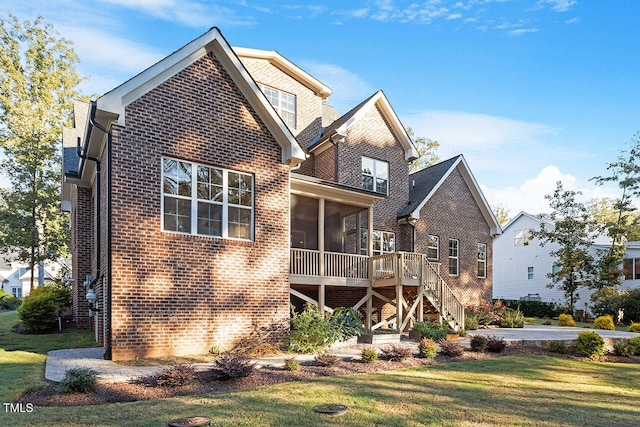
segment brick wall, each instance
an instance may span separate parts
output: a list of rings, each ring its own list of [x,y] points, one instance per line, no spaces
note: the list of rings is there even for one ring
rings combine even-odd
[[[293,78],[266,60],[250,58],[240,58],[243,64],[257,83],[263,84],[296,96],[296,125],[295,129],[290,129],[302,147],[304,147],[320,133],[322,124],[322,99],[318,96],[309,88]]]
[[[289,303],[288,289],[289,221],[288,167],[280,163],[281,149],[214,57],[204,57],[127,107],[126,127],[113,129],[113,221],[112,341],[114,359],[205,353],[215,344],[226,350],[256,329],[273,329],[278,339],[288,331]],[[161,156],[166,156],[254,174],[255,241],[243,241],[161,232]]]
[[[492,240],[489,226],[486,222],[460,172],[456,168],[420,212],[420,218],[416,226],[416,252],[427,253],[427,236],[431,234],[439,237],[439,260],[442,264],[441,273],[449,285],[460,299],[463,304],[475,304],[481,299],[490,300],[492,296]],[[448,257],[449,239],[459,239],[459,276],[448,275]],[[487,278],[477,278],[477,243],[487,243]]]
[[[92,263],[94,258],[93,231],[95,223],[92,194],[92,189],[72,186],[71,197],[71,203],[72,209],[70,214],[71,234],[72,276],[73,282],[72,286],[73,300],[73,316],[79,328],[85,328],[89,326],[88,319],[88,303],[85,297],[86,293],[83,283],[86,275],[93,273]]]

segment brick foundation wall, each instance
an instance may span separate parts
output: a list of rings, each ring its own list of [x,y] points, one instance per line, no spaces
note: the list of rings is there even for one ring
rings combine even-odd
[[[416,226],[416,252],[427,253],[427,236],[431,234],[439,237],[439,260],[442,264],[440,273],[463,304],[477,304],[480,299],[491,300],[492,296],[492,240],[489,226],[486,222],[460,172],[456,168],[420,212],[420,218]],[[459,239],[459,276],[448,275],[448,257],[449,239]],[[477,278],[477,243],[485,243],[487,247],[487,278]]]
[[[288,331],[289,303],[288,287],[289,219],[288,167],[281,164],[281,149],[214,57],[204,57],[127,107],[126,127],[113,129],[113,206],[112,331],[113,359],[206,353],[214,344],[228,350],[255,330],[272,330],[274,339],[283,338]],[[166,232],[161,231],[161,156],[165,156],[254,174],[255,241],[242,241]]]

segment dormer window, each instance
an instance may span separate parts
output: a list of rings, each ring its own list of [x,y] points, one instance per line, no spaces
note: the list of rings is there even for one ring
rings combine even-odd
[[[296,96],[262,84],[258,84],[259,87],[273,106],[279,115],[290,129],[296,129]]]
[[[366,157],[362,157],[362,188],[366,190],[372,191],[386,195],[388,195],[388,187],[389,167],[387,162],[373,159]]]

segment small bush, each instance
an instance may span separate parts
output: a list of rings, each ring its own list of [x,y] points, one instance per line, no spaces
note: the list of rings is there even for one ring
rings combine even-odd
[[[543,323],[541,324],[546,325],[552,325],[552,321],[547,319],[548,320],[543,321]]]
[[[568,314],[560,314],[558,317],[558,324],[559,326],[568,327],[575,327],[576,325],[572,315]]]
[[[494,353],[499,353],[503,351],[506,347],[506,342],[502,338],[494,336],[491,336],[487,338],[487,348],[486,346],[487,351]]]
[[[410,348],[394,344],[392,344],[382,349],[382,353],[384,358],[390,361],[402,361],[413,356]]]
[[[568,348],[567,347],[566,343],[562,341],[550,341],[548,345],[549,352],[550,351],[556,353],[563,354],[567,353]]]
[[[21,303],[21,299],[17,298],[12,294],[7,294],[0,297],[0,309],[5,310],[15,310],[19,307]]]
[[[294,358],[289,358],[285,360],[285,364],[284,366],[285,370],[291,371],[295,371],[299,370],[300,366],[299,362]]]
[[[445,339],[448,332],[448,327],[440,323],[434,322],[426,321],[424,322],[416,322],[413,327],[412,330],[419,332],[423,338],[427,338],[432,339],[437,342],[441,340]]]
[[[534,324],[536,323],[536,319],[533,317],[525,317],[525,323],[528,324]]]
[[[629,347],[630,345],[635,355],[640,355],[640,336],[639,336],[629,339],[628,341]]]
[[[628,326],[627,331],[629,332],[633,332],[640,333],[640,323],[637,323],[633,322]]]
[[[523,328],[525,321],[524,315],[522,313],[519,309],[514,310],[510,309],[506,309],[500,321],[500,326],[504,328]]]
[[[580,332],[577,339],[575,344],[576,352],[579,355],[591,358],[605,353],[605,349],[604,340],[600,335],[595,332],[584,331],[586,332]]]
[[[42,332],[51,329],[55,326],[55,321],[59,312],[71,306],[71,290],[69,286],[65,286],[61,284],[48,284],[34,289],[29,295],[23,298],[23,302],[18,309],[18,317],[26,328],[32,332]]]
[[[361,352],[361,358],[364,363],[373,363],[378,360],[378,353],[376,349],[374,348],[363,348]]]
[[[473,315],[468,315],[466,316],[465,317],[465,330],[477,330],[479,325],[477,316]]]
[[[437,354],[437,346],[434,340],[426,338],[423,338],[420,342],[418,347],[420,356],[424,358],[431,359],[435,358]]]
[[[479,335],[475,335],[471,337],[470,342],[470,346],[472,350],[472,351],[479,352],[484,352],[487,346],[487,339],[485,336]]]
[[[163,370],[156,374],[156,381],[158,385],[166,387],[178,387],[193,383],[196,378],[195,369],[192,365],[176,364]]]
[[[326,353],[321,353],[315,356],[315,363],[320,366],[327,367],[336,366],[341,359],[337,356],[332,354]]]
[[[59,384],[59,390],[64,393],[84,393],[94,391],[97,381],[97,372],[88,368],[74,368],[66,371],[65,376]]]
[[[607,330],[615,330],[615,326],[611,315],[603,315],[605,316],[600,316],[595,319],[594,324],[594,328],[596,329]]]
[[[441,353],[447,356],[456,357],[462,356],[464,353],[464,349],[459,343],[450,341],[442,341],[438,344],[440,344],[440,349]]]
[[[291,331],[289,339],[289,350],[301,353],[311,353],[330,345],[331,326],[327,319],[325,319],[316,307],[312,304],[307,304],[301,313],[297,313],[292,310],[291,325]]]
[[[247,356],[237,356],[225,355],[217,358],[213,364],[212,371],[216,379],[224,381],[234,379],[246,377],[250,376],[254,371],[255,366]]]
[[[615,343],[614,344],[614,350],[616,354],[621,356],[628,357],[632,356],[634,353],[634,349],[633,347],[629,345],[627,341],[619,341]]]

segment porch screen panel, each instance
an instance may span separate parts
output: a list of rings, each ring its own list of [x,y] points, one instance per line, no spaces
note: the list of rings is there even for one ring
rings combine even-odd
[[[294,248],[314,250],[318,250],[318,210],[319,200],[297,195],[291,195],[291,247]]]

